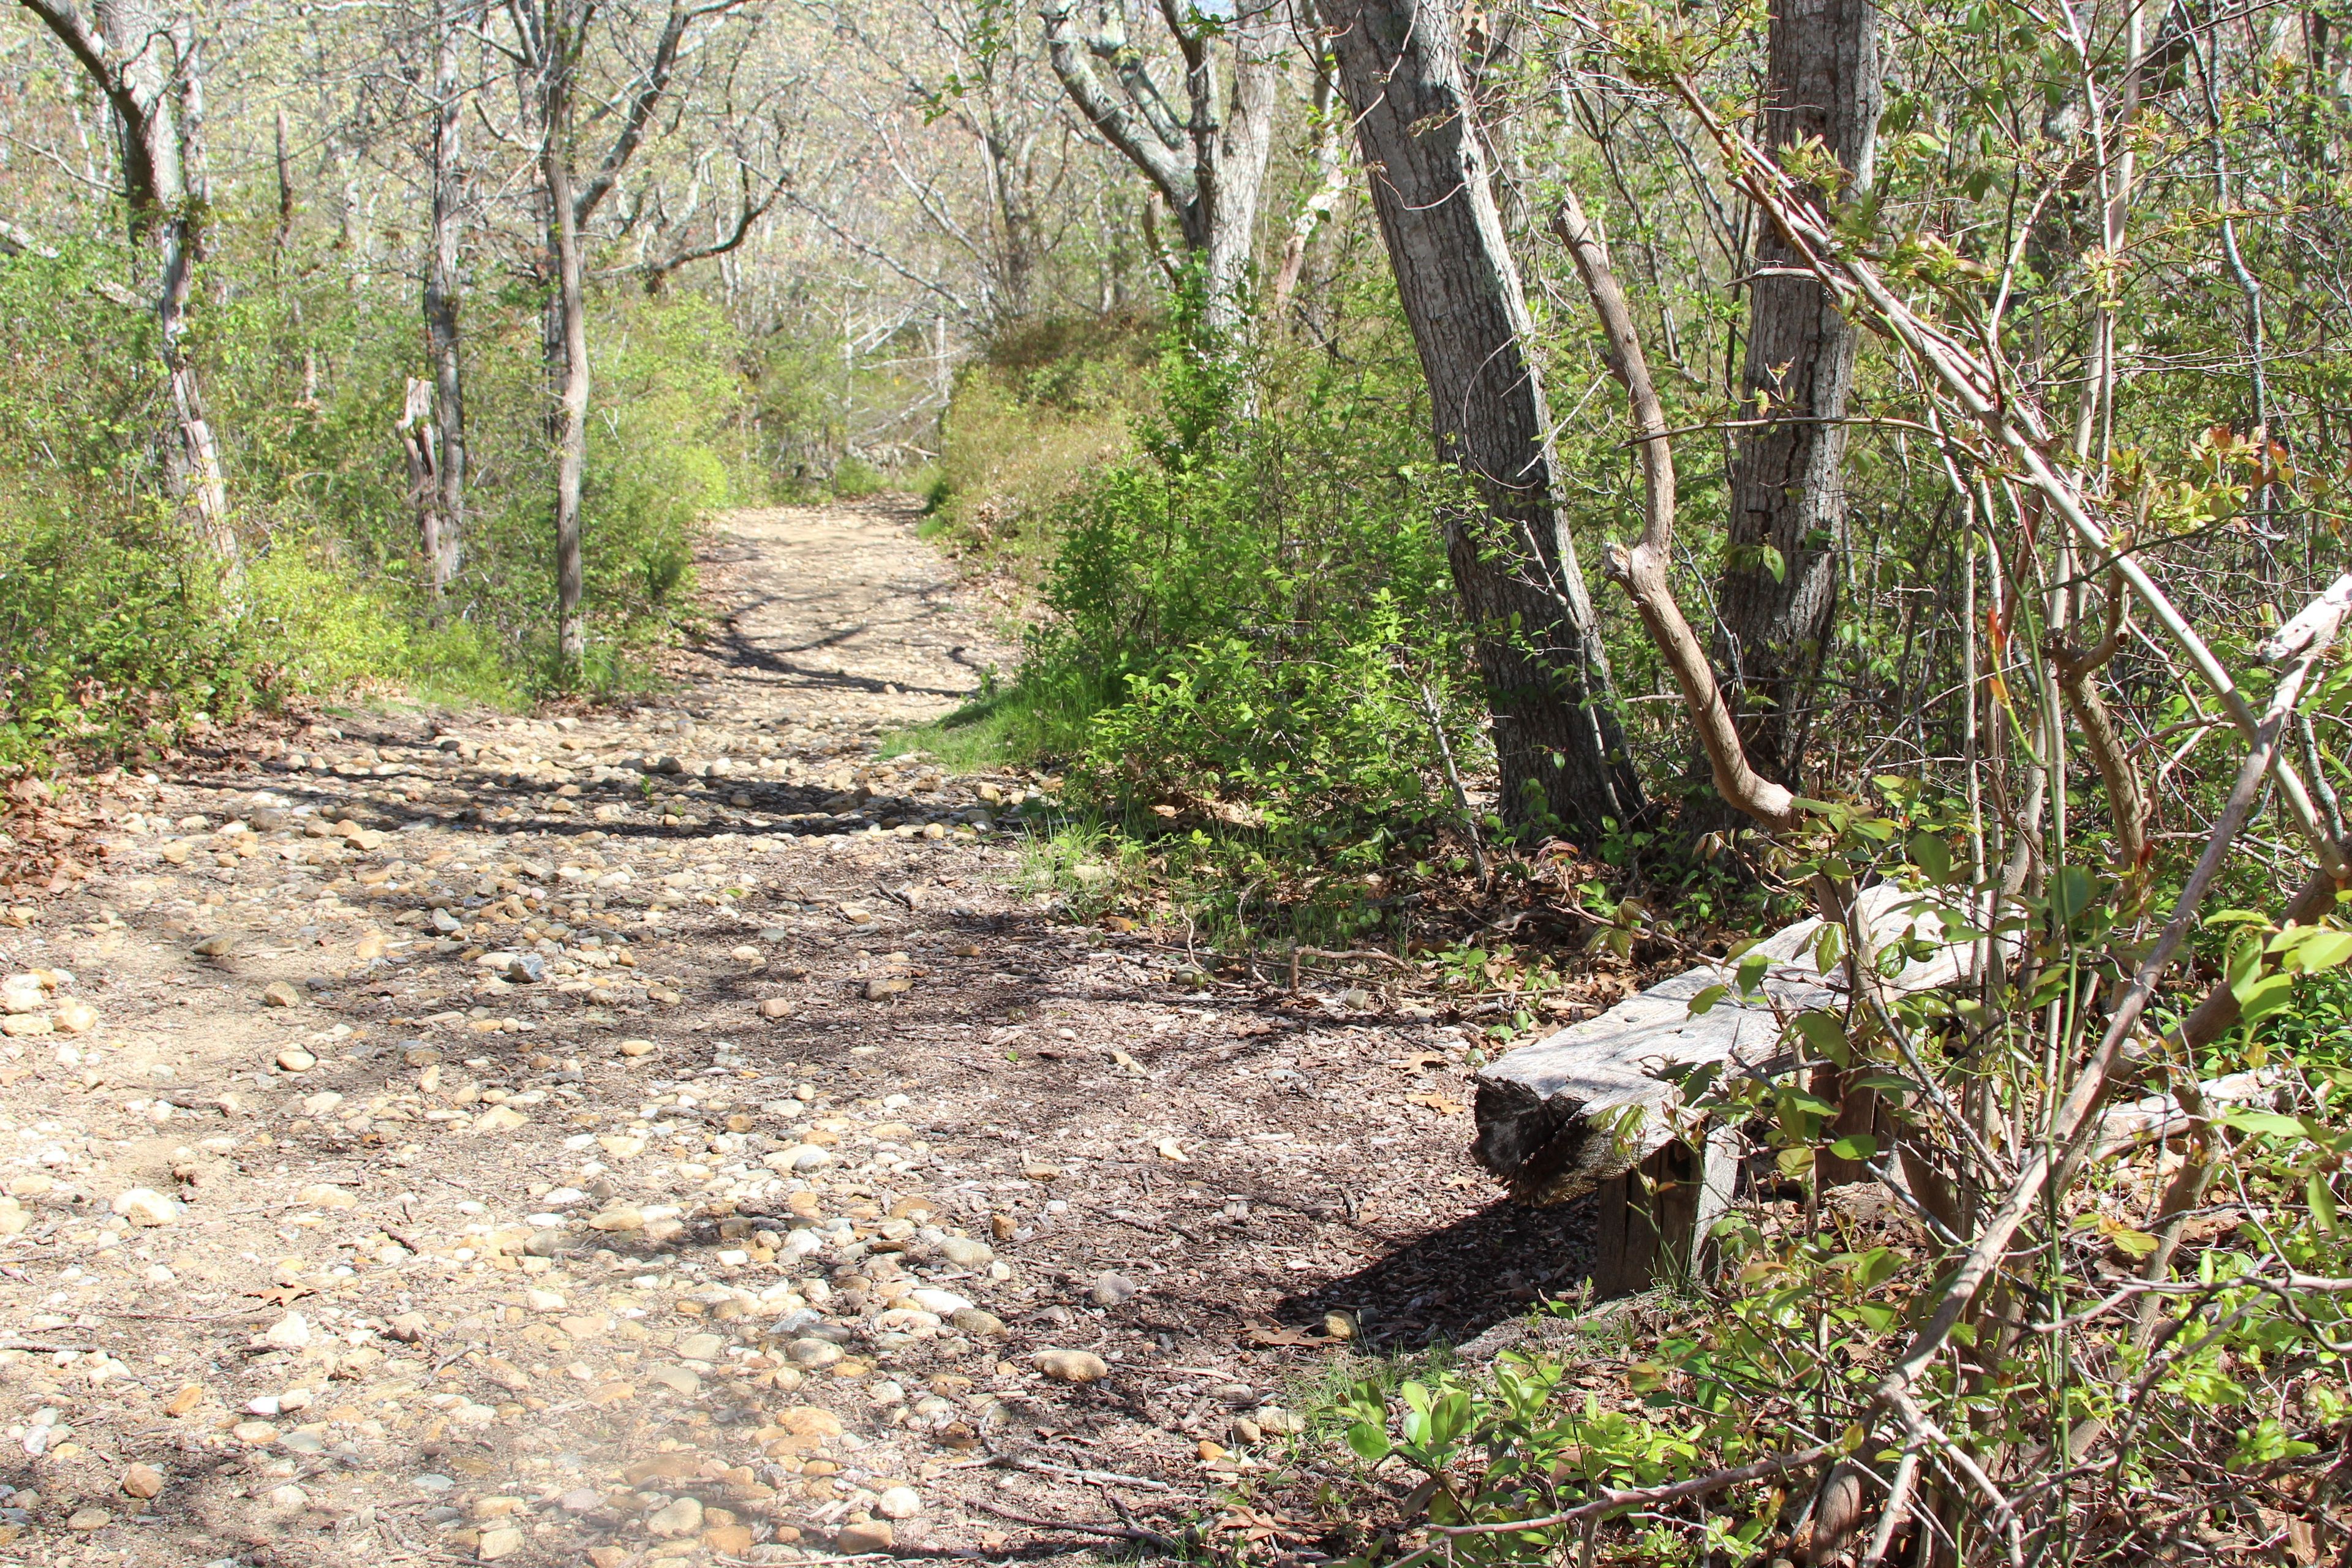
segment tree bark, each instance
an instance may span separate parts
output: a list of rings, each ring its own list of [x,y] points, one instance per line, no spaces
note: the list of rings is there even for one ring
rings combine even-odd
[[[462,289],[459,268],[465,174],[462,138],[462,107],[457,6],[449,0],[439,0],[436,14],[431,228],[422,305],[435,398],[437,407],[434,464],[436,531],[426,544],[426,567],[433,594],[443,596],[462,566],[467,467],[467,448],[459,316]]]
[[[1249,266],[1254,255],[1256,218],[1270,153],[1288,0],[1241,0],[1229,24],[1179,26],[1176,7],[1164,8],[1184,64],[1185,121],[1178,122],[1141,56],[1128,44],[1119,16],[1107,9],[1097,35],[1081,41],[1071,0],[1049,0],[1043,13],[1050,64],[1082,116],[1153,184],[1179,220],[1186,248],[1202,264],[1204,320],[1213,331],[1230,332],[1243,325]],[[1230,93],[1220,95],[1214,39],[1221,35],[1231,40]],[[1089,52],[1109,64],[1119,89],[1116,94],[1087,58]]]
[[[184,19],[169,25],[146,0],[97,0],[95,31],[72,0],[21,0],[68,50],[110,103],[121,144],[124,185],[133,239],[154,252],[156,277],[152,298],[173,425],[161,443],[167,486],[182,503],[184,522],[214,556],[234,573],[238,554],[217,444],[206,414],[199,375],[186,345],[187,309],[204,242],[204,217],[208,198],[202,132],[202,69],[193,31]]]
[[[1643,793],[1625,750],[1611,675],[1579,563],[1554,496],[1549,409],[1528,347],[1532,325],[1474,130],[1459,49],[1459,0],[1322,0],[1320,6],[1370,181],[1372,199],[1432,396],[1438,453],[1470,479],[1473,500],[1444,517],[1448,559],[1460,599],[1476,628],[1476,651],[1491,709],[1507,822],[1534,831],[1555,821],[1590,837],[1642,812]]]
[[[558,356],[553,444],[556,464],[556,549],[560,661],[568,674],[576,675],[584,660],[585,636],[580,508],[586,445],[586,418],[590,390],[583,264],[566,146],[569,117],[569,68],[555,73],[545,86],[544,131],[541,157],[549,218],[547,240],[554,290],[552,305]]]
[[[1775,782],[1801,790],[1806,742],[1819,699],[1819,679],[1834,630],[1839,568],[1846,540],[1845,420],[1857,336],[1777,227],[1764,224],[1757,246],[1743,374],[1742,429],[1730,468],[1727,553],[1717,595],[1721,621],[1716,651],[1747,754],[1756,770]],[[1817,137],[1849,177],[1849,197],[1871,184],[1882,91],[1873,0],[1772,0],[1763,118],[1764,144],[1775,155]]]

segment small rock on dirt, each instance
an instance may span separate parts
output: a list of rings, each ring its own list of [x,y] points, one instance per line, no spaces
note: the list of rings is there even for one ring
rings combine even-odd
[[[140,1226],[154,1226],[171,1224],[181,1213],[181,1205],[151,1189],[136,1186],[117,1195],[112,1204],[113,1212]]]
[[[1048,1349],[1036,1353],[1034,1359],[1038,1369],[1049,1378],[1077,1384],[1090,1384],[1098,1381],[1107,1374],[1108,1368],[1102,1359],[1089,1352],[1055,1349]]]

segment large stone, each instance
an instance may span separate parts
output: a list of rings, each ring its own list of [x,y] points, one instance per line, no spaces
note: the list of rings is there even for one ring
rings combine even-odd
[[[891,1552],[895,1544],[895,1535],[891,1525],[883,1520],[865,1523],[845,1524],[835,1534],[835,1547],[841,1553],[854,1554]]]

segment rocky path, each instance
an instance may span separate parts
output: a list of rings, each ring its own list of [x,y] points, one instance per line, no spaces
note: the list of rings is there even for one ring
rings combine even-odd
[[[1123,1531],[1239,1531],[1270,1554],[1286,1540],[1264,1480],[1285,1468],[1291,1405],[1343,1348],[1465,1335],[1575,1268],[1561,1220],[1496,1208],[1465,1157],[1464,1032],[1339,984],[1298,996],[1203,976],[1178,945],[1054,921],[1050,893],[1024,886],[1022,842],[1046,803],[1029,777],[950,777],[920,754],[875,761],[883,735],[954,707],[1013,652],[901,510],[877,507],[738,514],[712,539],[705,573],[725,619],[654,706],[547,720],[391,710],[338,717],[281,738],[231,737],[198,764],[115,791],[100,873],[0,932],[0,1562],[149,1564],[650,1563],[1091,1553]]]

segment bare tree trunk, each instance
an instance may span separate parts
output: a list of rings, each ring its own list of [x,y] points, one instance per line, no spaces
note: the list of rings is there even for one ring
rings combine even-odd
[[[541,165],[549,209],[548,248],[555,289],[553,310],[560,353],[553,438],[557,484],[555,521],[560,660],[568,675],[576,675],[585,658],[585,637],[580,509],[586,445],[586,419],[590,391],[583,265],[565,141],[569,119],[568,85],[560,78],[549,86]]]
[[[1328,77],[1318,73],[1314,92],[1316,157],[1319,179],[1296,216],[1268,295],[1268,317],[1279,316],[1298,282],[1311,241],[1347,188],[1348,175],[1345,154],[1346,121],[1333,111],[1330,100],[1333,86]]]
[[[1289,0],[1241,0],[1230,22],[1219,26],[1171,6],[1164,8],[1184,64],[1184,100],[1190,117],[1180,124],[1142,58],[1127,41],[1121,14],[1108,6],[1100,13],[1101,30],[1082,40],[1074,14],[1076,0],[1049,0],[1042,12],[1051,66],[1084,118],[1153,183],[1181,223],[1186,248],[1202,265],[1205,323],[1214,331],[1230,332],[1243,323],[1245,286],[1268,159]],[[1231,41],[1231,91],[1220,100],[1215,39]],[[1116,95],[1086,57],[1090,53],[1108,65],[1120,90]]]
[[[1322,0],[1321,9],[1371,182],[1372,198],[1431,392],[1439,452],[1472,480],[1476,503],[1446,518],[1448,558],[1462,603],[1477,627],[1477,653],[1491,707],[1507,820],[1530,829],[1556,819],[1588,836],[1635,816],[1644,805],[1639,779],[1627,756],[1596,618],[1554,496],[1550,424],[1538,373],[1528,353],[1531,321],[1474,130],[1460,55],[1458,0]]]
[[[1847,440],[1843,421],[1853,374],[1856,336],[1777,228],[1767,223],[1759,237],[1743,374],[1743,420],[1760,422],[1742,432],[1731,467],[1727,550],[1717,597],[1722,620],[1716,650],[1748,756],[1759,773],[1798,789],[1822,663],[1834,631],[1837,585],[1847,526],[1843,474]],[[1775,153],[1819,137],[1861,192],[1870,185],[1882,92],[1873,0],[1773,0],[1763,119],[1765,142]]]
[[[397,427],[409,476],[411,502],[416,514],[421,552],[429,570],[441,559],[444,521],[440,510],[441,489],[437,469],[439,447],[433,419],[434,384],[413,377],[407,380],[403,414]],[[437,595],[443,586],[437,581],[433,584]]]
[[[73,0],[23,0],[109,100],[121,142],[124,186],[134,239],[152,248],[157,258],[153,307],[173,426],[162,443],[167,484],[181,500],[185,525],[232,572],[239,551],[229,514],[218,447],[205,410],[200,380],[185,344],[186,315],[204,239],[203,222],[206,203],[201,60],[191,25],[183,17],[167,24],[148,0],[96,0],[94,30]]]
[[[455,11],[450,0],[440,0],[436,14],[431,232],[422,303],[435,397],[438,406],[434,470],[437,530],[426,547],[427,571],[435,595],[444,595],[462,566],[467,457],[459,313],[462,292],[459,260],[465,174],[461,133],[463,106]]]

